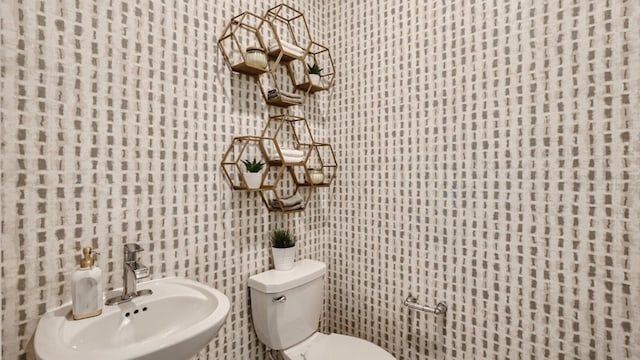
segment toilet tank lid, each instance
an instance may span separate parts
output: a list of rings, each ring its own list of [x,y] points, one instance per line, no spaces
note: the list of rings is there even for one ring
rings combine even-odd
[[[258,291],[265,293],[279,293],[297,287],[324,275],[326,271],[326,267],[325,263],[316,260],[304,259],[296,262],[293,268],[287,271],[283,271],[271,270],[251,276],[248,281],[248,286]]]

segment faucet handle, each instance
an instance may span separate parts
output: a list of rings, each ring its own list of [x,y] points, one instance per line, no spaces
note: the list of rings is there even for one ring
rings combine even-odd
[[[136,243],[127,243],[124,245],[124,249],[125,253],[134,253],[139,252],[144,250],[141,246]]]

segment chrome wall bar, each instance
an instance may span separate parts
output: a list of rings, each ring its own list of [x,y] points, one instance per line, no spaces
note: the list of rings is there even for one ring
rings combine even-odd
[[[418,299],[410,294],[404,301],[403,305],[415,310],[420,311],[432,313],[436,315],[442,315],[446,314],[447,310],[447,305],[443,302],[439,302],[435,307],[431,307],[426,305],[421,305],[417,303]]]

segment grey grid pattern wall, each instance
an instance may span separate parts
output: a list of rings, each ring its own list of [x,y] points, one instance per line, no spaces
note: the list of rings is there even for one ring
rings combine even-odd
[[[402,359],[640,359],[640,214],[638,177],[640,165],[640,2],[633,0],[556,0],[364,1],[334,1],[327,15],[339,78],[328,122],[342,169],[331,204],[331,231],[326,246],[330,278],[328,323],[331,330],[363,337],[378,343]],[[430,306],[443,299],[450,307],[444,319],[407,310],[400,302],[411,293]]]
[[[140,260],[151,267],[152,277],[183,276],[209,284],[227,294],[233,305],[227,321],[211,346],[200,354],[200,359],[261,359],[264,351],[252,328],[246,282],[249,276],[268,269],[270,261],[267,233],[278,226],[288,226],[301,236],[299,257],[322,259],[323,202],[315,199],[304,213],[293,215],[269,214],[256,193],[232,192],[217,166],[233,136],[259,134],[269,114],[255,82],[247,77],[229,73],[216,47],[217,37],[231,17],[246,10],[261,14],[276,3],[261,1],[157,1],[99,0],[87,1],[11,0],[0,3],[0,117],[2,129],[2,358],[7,359],[26,359],[39,316],[70,298],[69,274],[77,267],[81,246],[93,246],[102,253],[98,263],[103,269],[106,288],[121,287],[122,246],[126,242],[139,242],[145,250]],[[323,34],[322,17],[305,1],[290,3],[306,13],[312,29]],[[309,114],[322,114],[322,94],[299,111]],[[324,135],[323,124],[317,115],[308,117],[316,135]]]

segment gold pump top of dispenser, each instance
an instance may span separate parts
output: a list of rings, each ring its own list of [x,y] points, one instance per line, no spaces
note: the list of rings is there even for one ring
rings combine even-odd
[[[95,260],[95,254],[96,254],[91,247],[84,247],[82,250],[83,256],[80,263],[80,267],[83,268],[89,268],[93,266],[94,266]]]

